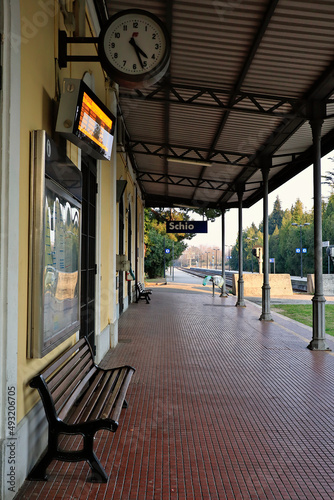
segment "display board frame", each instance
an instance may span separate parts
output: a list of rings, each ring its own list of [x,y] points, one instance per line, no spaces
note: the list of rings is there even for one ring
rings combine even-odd
[[[92,157],[96,159],[110,161],[111,157],[114,140],[116,122],[116,118],[108,108],[83,81],[78,79],[66,78],[63,83],[56,124],[56,130],[68,140],[72,142]]]
[[[41,358],[80,329],[80,267],[81,245],[81,172],[69,159],[59,154],[58,148],[44,130],[31,133],[30,205],[29,258],[29,282],[28,335],[27,356],[31,358]]]

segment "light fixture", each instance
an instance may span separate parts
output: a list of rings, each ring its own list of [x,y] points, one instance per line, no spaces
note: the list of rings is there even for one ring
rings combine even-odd
[[[211,167],[212,165],[212,163],[208,161],[202,160],[194,160],[183,158],[181,158],[167,157],[167,161],[171,163],[177,163],[191,165],[202,166],[207,167]]]

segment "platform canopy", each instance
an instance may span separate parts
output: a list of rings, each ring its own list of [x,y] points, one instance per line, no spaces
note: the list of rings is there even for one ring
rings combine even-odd
[[[322,155],[328,154],[334,147],[334,2],[330,0],[167,0],[95,0],[102,26],[115,12],[130,8],[141,8],[158,15],[166,24],[171,35],[172,45],[170,69],[164,80],[145,90],[130,90],[120,87],[120,109],[128,133],[124,146],[132,160],[147,206],[156,207],[190,206],[228,209],[238,207],[238,192],[243,191],[243,207],[250,207],[263,197],[263,185],[262,168],[269,168],[269,192],[273,191],[313,163],[309,107],[326,110],[322,131]]]

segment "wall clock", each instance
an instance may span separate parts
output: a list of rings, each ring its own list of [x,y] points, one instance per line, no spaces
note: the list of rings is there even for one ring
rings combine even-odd
[[[140,9],[128,9],[120,12],[111,17],[101,31],[98,44],[99,55],[102,66],[111,79],[128,88],[141,88],[151,86],[163,77],[169,67],[171,45],[169,34],[165,26],[158,17],[151,13]]]

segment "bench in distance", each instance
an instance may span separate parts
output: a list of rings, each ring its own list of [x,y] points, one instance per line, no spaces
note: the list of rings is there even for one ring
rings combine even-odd
[[[28,475],[28,480],[47,480],[46,469],[52,460],[58,460],[72,462],[87,461],[92,470],[91,482],[107,483],[108,477],[93,449],[94,435],[99,429],[107,429],[113,432],[117,431],[119,417],[123,407],[128,407],[125,398],[128,387],[135,369],[129,366],[124,366],[111,369],[102,369],[94,363],[93,354],[87,339],[83,338],[62,354],[40,374],[34,377],[30,382],[30,386],[38,390],[42,400],[48,422],[48,445],[47,450]],[[83,448],[79,450],[60,450],[58,441],[61,434],[78,435],[83,435]]]
[[[152,294],[152,290],[150,289],[146,289],[143,284],[144,283],[138,282],[137,283],[137,298],[136,303],[138,303],[140,299],[145,299],[148,304],[151,299],[150,295]]]

